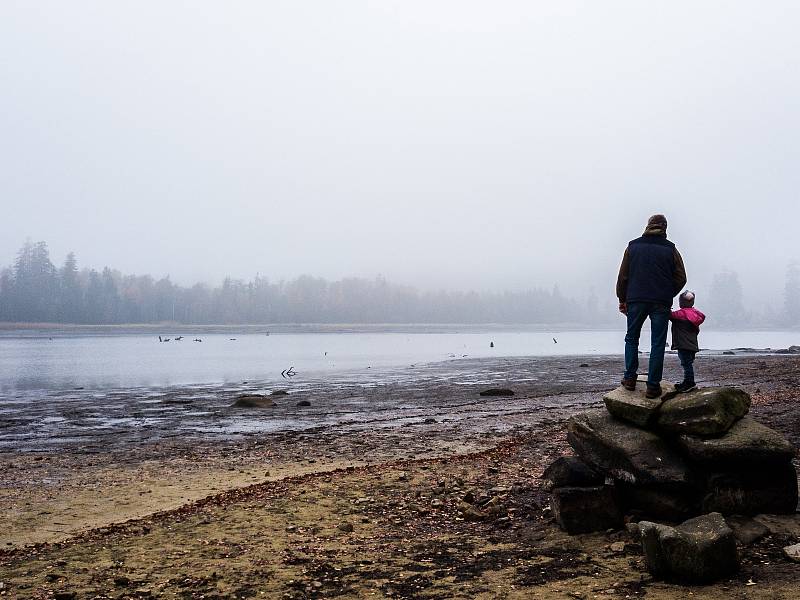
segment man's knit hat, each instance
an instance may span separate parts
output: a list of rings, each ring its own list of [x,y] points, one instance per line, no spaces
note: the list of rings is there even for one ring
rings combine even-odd
[[[667,225],[667,220],[665,216],[661,214],[655,214],[649,218],[644,234],[647,235],[666,235]]]

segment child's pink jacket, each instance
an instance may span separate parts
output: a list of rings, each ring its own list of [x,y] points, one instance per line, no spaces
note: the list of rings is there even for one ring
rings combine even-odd
[[[688,321],[698,328],[705,321],[705,315],[700,311],[692,307],[684,308],[671,312],[671,320],[684,320]]]

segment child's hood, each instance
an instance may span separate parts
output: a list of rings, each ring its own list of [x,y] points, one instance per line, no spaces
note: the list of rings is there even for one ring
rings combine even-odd
[[[705,315],[700,311],[693,307],[686,307],[672,312],[672,318],[676,320],[686,320],[699,327],[705,321]]]

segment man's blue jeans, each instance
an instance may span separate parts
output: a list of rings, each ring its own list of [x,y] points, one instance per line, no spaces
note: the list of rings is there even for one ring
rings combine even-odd
[[[625,338],[625,379],[636,379],[639,364],[638,357],[638,350],[640,333],[645,320],[649,317],[651,324],[651,350],[649,359],[647,384],[652,386],[659,385],[663,374],[664,353],[670,314],[670,307],[659,304],[646,302],[632,302],[627,304],[627,332]]]

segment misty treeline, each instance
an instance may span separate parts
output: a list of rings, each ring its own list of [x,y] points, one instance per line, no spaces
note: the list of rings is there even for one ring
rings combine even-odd
[[[603,325],[615,322],[616,313],[610,304],[601,311],[594,292],[581,302],[562,295],[556,286],[552,290],[534,289],[522,292],[479,293],[473,292],[421,292],[411,287],[392,284],[381,278],[371,279],[349,278],[331,282],[310,276],[301,276],[290,281],[272,282],[260,275],[249,281],[226,279],[218,288],[199,283],[190,287],[177,286],[167,277],[157,280],[148,275],[126,275],[107,267],[102,270],[80,269],[74,253],[69,253],[60,268],[53,265],[46,242],[26,242],[20,250],[13,265],[0,271],[0,322],[45,322],[91,324],[155,323],[170,321],[191,324],[331,323],[569,323],[587,325]],[[779,309],[751,310],[744,305],[742,287],[735,271],[717,273],[710,284],[708,296],[697,304],[708,315],[710,324],[722,327],[736,327],[757,325],[800,326],[800,264],[792,263],[787,271],[783,305]]]
[[[586,308],[561,295],[556,287],[551,291],[536,289],[519,293],[484,294],[455,292],[422,293],[409,287],[392,284],[380,277],[372,280],[351,278],[331,282],[310,276],[302,276],[286,282],[271,282],[259,275],[249,282],[227,278],[218,288],[201,284],[185,287],[174,284],[168,277],[157,280],[148,275],[126,275],[108,268],[99,271],[79,268],[75,254],[69,253],[60,268],[52,264],[46,242],[27,243],[21,248],[13,265],[0,273],[0,320],[16,322],[47,322],[93,324],[154,323],[169,321],[193,324],[323,323],[518,323],[575,322],[588,313]]]

